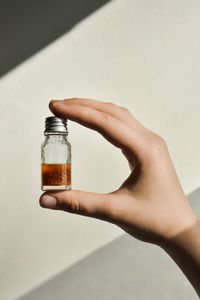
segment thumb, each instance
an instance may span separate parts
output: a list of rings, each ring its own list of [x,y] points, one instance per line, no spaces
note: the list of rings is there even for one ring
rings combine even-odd
[[[114,210],[115,212],[114,205],[114,196],[111,194],[102,194],[87,192],[76,190],[70,190],[68,191],[49,191],[44,193],[40,198],[40,205],[44,208],[48,208],[56,210],[62,210],[68,212],[82,215],[96,218],[108,221],[112,221],[112,217]]]

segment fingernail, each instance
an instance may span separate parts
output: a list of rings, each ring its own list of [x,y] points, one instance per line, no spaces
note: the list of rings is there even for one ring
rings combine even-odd
[[[56,198],[55,198],[52,196],[48,195],[44,195],[41,199],[41,203],[40,201],[42,207],[47,208],[54,208],[56,206],[57,202]]]

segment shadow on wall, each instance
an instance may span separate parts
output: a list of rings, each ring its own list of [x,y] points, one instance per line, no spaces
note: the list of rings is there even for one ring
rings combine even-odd
[[[83,19],[106,3],[111,0],[31,0],[20,0],[16,1],[8,0],[0,1],[0,18],[1,22],[0,31],[0,77],[32,55],[71,29],[76,24]]]

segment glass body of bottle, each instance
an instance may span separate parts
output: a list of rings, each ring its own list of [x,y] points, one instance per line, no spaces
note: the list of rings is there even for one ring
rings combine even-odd
[[[47,117],[45,123],[45,129],[44,133],[45,137],[45,141],[42,143],[41,150],[41,188],[43,191],[50,190],[71,190],[71,145],[67,139],[68,132],[67,129],[67,121],[63,119],[55,117]]]

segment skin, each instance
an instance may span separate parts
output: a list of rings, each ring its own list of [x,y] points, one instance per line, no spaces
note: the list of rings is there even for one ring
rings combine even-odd
[[[49,105],[50,109],[56,116],[69,119],[98,132],[106,139],[115,146],[121,149],[122,153],[126,158],[131,169],[131,173],[118,189],[107,194],[99,194],[76,190],[66,191],[47,191],[40,198],[40,205],[45,208],[54,209],[96,218],[107,221],[119,226],[125,231],[137,239],[158,245],[168,253],[181,269],[193,286],[200,297],[200,222],[191,207],[184,193],[171,160],[166,143],[162,138],[148,129],[141,125],[127,109],[111,103],[79,98],[73,98],[62,100],[52,100]]]

